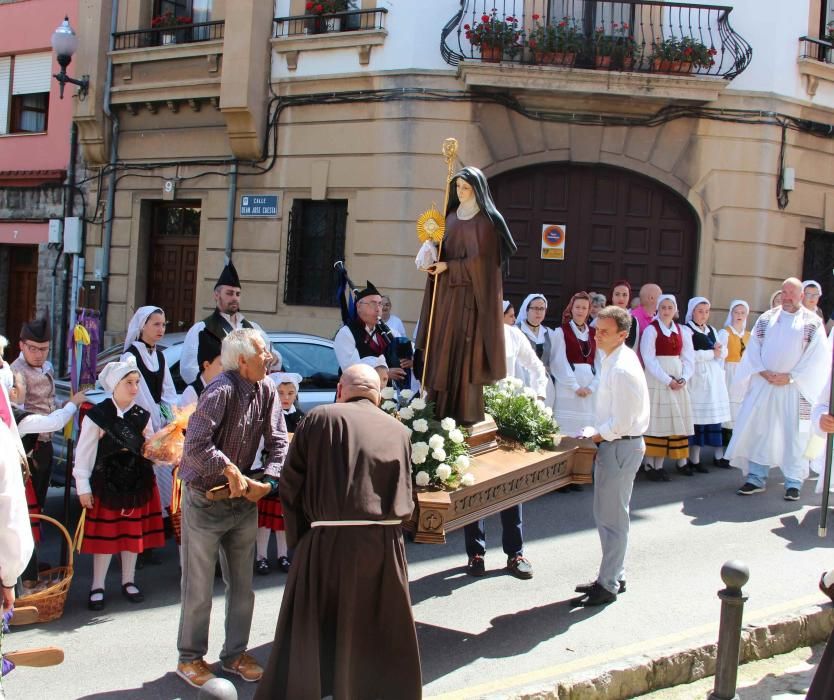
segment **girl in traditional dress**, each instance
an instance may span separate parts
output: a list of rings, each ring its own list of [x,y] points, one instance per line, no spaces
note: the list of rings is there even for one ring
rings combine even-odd
[[[825,323],[825,317],[818,305],[822,294],[822,289],[820,284],[813,280],[807,280],[802,282],[803,294],[802,306],[816,313]]]
[[[689,384],[689,390],[695,434],[690,437],[689,460],[688,469],[708,474],[708,470],[701,462],[700,453],[703,446],[714,447],[716,461],[723,458],[724,450],[721,424],[731,418],[729,399],[724,372],[723,361],[727,354],[727,346],[720,342],[716,329],[709,325],[710,301],[703,297],[695,297],[689,301],[685,329],[691,340],[694,352],[694,371]]]
[[[631,284],[626,280],[619,280],[613,283],[609,296],[612,305],[622,308],[631,314],[632,298],[633,294]],[[633,350],[637,351],[639,344],[639,325],[636,320],[632,319],[631,327],[628,335],[626,339],[626,345]]]
[[[547,392],[545,398],[545,404],[555,409],[554,404],[556,395],[555,391],[554,372],[550,365],[552,355],[553,331],[545,326],[543,322],[547,311],[548,303],[544,295],[538,293],[528,294],[522,304],[516,321],[516,325],[528,339],[537,356],[543,363],[547,372],[548,378]],[[522,379],[527,387],[531,384],[530,380],[523,368],[517,368],[513,375]]]
[[[503,308],[503,316],[504,324],[507,325],[514,326],[516,322],[516,316],[514,307],[511,302],[507,300],[503,300],[502,306]],[[508,372],[512,371],[512,368],[507,368]]]
[[[736,299],[731,302],[724,328],[718,332],[719,342],[728,349],[724,362],[725,383],[729,394],[731,419],[723,423],[722,427],[723,441],[724,446],[728,446],[735,420],[742,403],[729,391],[737,370],[750,339],[750,332],[747,328],[747,322],[749,315],[749,305],[745,300]],[[717,465],[723,468],[730,469],[729,463],[723,456],[717,460]]]
[[[664,460],[667,456],[676,461],[678,472],[691,476],[691,472],[686,465],[689,448],[688,439],[694,432],[689,392],[687,384],[694,371],[693,349],[690,333],[684,333],[675,320],[678,311],[675,296],[668,294],[659,295],[656,316],[643,332],[640,343],[641,354],[645,367],[651,404],[650,424],[645,436],[646,448],[646,476],[653,481],[670,481],[663,467]]]
[[[598,386],[595,364],[596,353],[595,330],[589,326],[591,298],[587,292],[578,292],[571,298],[562,315],[562,325],[553,331],[550,364],[554,371],[556,387],[555,414],[562,433],[571,436],[580,435],[585,427],[594,424],[594,393]]]
[[[770,298],[769,307],[771,309],[781,306],[782,300],[782,289],[774,291]]]
[[[120,553],[122,574],[122,593],[130,602],[137,603],[145,599],[135,582],[136,556],[146,549],[165,545],[159,493],[156,485],[152,463],[141,455],[143,443],[152,433],[149,413],[135,402],[140,392],[141,376],[133,355],[124,361],[107,363],[99,377],[99,383],[111,395],[89,411],[83,420],[76,450],[73,473],[80,502],[86,513],[80,552],[93,554],[93,575],[88,607],[95,611],[103,609],[105,602],[105,577],[113,554]]]
[[[267,575],[271,569],[267,558],[270,535],[274,532],[276,537],[277,560],[278,568],[285,573],[289,572],[291,562],[288,553],[282,507],[278,492],[262,498],[258,502],[258,530],[256,538],[256,555],[255,572],[260,575]],[[296,405],[302,375],[294,373],[277,372],[269,375],[278,388],[278,393],[288,433],[293,433],[304,414]]]
[[[156,345],[164,338],[166,327],[164,311],[159,307],[145,306],[139,308],[131,319],[124,344],[124,352],[120,359],[124,361],[133,356],[141,376],[140,388],[136,403],[150,413],[151,419],[151,427],[154,433],[163,428],[172,418],[170,407],[179,404],[179,398],[163,353],[157,350]],[[163,517],[168,517],[168,507],[172,502],[173,480],[173,466],[164,464],[155,464],[154,469],[162,503],[166,506]]]

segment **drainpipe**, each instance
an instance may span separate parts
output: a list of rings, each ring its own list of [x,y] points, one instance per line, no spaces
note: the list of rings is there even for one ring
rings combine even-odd
[[[237,192],[238,164],[237,160],[232,162],[230,170],[230,178],[228,195],[227,214],[227,221],[225,245],[225,250],[226,264],[231,260],[233,244],[236,198]]]
[[[70,293],[70,289],[72,274],[71,270],[77,269],[78,255],[64,254],[64,276],[62,288],[62,297],[63,301],[59,337],[58,366],[61,373],[65,372],[67,367],[67,343],[68,323],[71,313],[74,318],[75,310],[73,306],[75,300]],[[64,202],[64,219],[74,216],[74,205],[76,174],[76,165],[78,145],[78,131],[76,123],[72,120],[70,130],[70,148],[67,178],[67,185]]]
[[[111,21],[108,56],[103,103],[103,110],[111,123],[111,132],[109,166],[108,191],[105,212],[105,220],[102,239],[101,290],[101,325],[102,331],[106,330],[107,324],[107,317],[110,265],[116,184],[116,165],[118,158],[119,120],[112,112],[110,104],[111,90],[113,75],[113,63],[112,54],[115,44],[115,34],[117,27],[119,4],[118,0],[112,0]]]

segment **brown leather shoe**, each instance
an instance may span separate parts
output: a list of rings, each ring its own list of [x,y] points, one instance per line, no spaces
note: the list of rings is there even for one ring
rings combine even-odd
[[[230,662],[222,662],[222,669],[227,672],[237,675],[247,682],[258,682],[263,675],[263,669],[252,656],[245,652]]]
[[[209,681],[216,677],[207,663],[201,658],[191,662],[181,662],[177,664],[176,674],[192,687],[199,688]]]
[[[834,602],[834,583],[830,586],[826,586],[824,582],[824,578],[827,572],[823,572],[820,578],[819,585],[820,590],[830,599]]]

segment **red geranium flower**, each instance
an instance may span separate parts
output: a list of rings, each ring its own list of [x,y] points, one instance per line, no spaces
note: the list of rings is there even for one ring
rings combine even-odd
[[[538,21],[540,19],[540,15],[538,14],[534,14],[533,13],[532,18],[534,21]]]

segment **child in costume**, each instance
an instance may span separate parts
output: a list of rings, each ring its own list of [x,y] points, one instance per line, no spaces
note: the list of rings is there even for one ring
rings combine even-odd
[[[282,508],[279,493],[278,492],[258,500],[258,529],[256,543],[256,557],[255,570],[258,575],[269,574],[270,566],[267,558],[268,546],[271,533],[275,533],[278,558],[277,563],[280,570],[287,574],[290,567],[290,560],[287,546]],[[278,388],[278,393],[288,433],[293,433],[305,414],[295,405],[302,376],[295,373],[276,372],[269,375]],[[260,449],[258,461],[260,463]]]
[[[79,499],[86,512],[79,552],[93,554],[93,577],[88,606],[92,611],[102,610],[105,604],[105,577],[113,554],[120,554],[122,574],[122,593],[130,602],[139,603],[145,598],[134,582],[137,555],[147,549],[165,545],[159,493],[154,475],[153,463],[142,457],[142,445],[152,433],[150,413],[136,403],[142,377],[132,354],[124,361],[107,363],[99,377],[99,384],[112,395],[92,408],[83,420],[76,450],[73,474]]]
[[[746,328],[749,315],[749,305],[745,300],[735,299],[730,304],[724,327],[718,333],[719,342],[727,348],[727,354],[724,360],[725,383],[729,394],[731,419],[722,424],[723,441],[724,445],[728,445],[731,438],[735,420],[741,407],[741,401],[737,400],[730,391],[735,375],[750,340],[750,331]],[[729,462],[723,456],[717,460],[719,467],[730,469]]]

